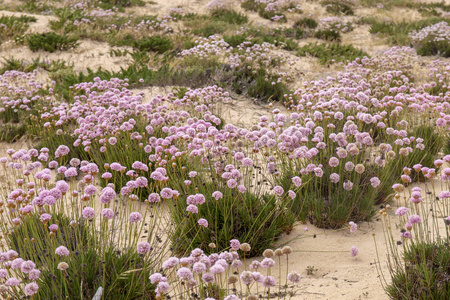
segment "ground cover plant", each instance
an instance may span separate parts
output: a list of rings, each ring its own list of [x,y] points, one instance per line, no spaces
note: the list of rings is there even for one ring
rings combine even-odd
[[[36,22],[36,18],[23,15],[19,17],[13,16],[0,16],[0,44],[8,40],[13,39],[17,36],[23,35],[29,27],[29,22]]]
[[[14,17],[0,16],[3,57],[0,72],[0,292],[2,298],[151,299],[296,299],[314,294],[325,296],[329,282],[366,291],[353,298],[369,297],[369,291],[351,276],[370,277],[377,267],[381,285],[390,299],[445,298],[448,293],[449,191],[450,105],[448,47],[448,5],[403,1],[320,1],[264,0],[200,2],[204,9],[189,6],[167,7],[168,3],[135,0],[73,1],[26,1],[1,8],[24,12]],[[387,248],[347,246],[347,242],[360,244],[379,223]],[[345,258],[346,276],[329,271]],[[307,238],[318,241],[323,234],[325,243],[307,250]],[[331,255],[333,264],[313,261],[318,255]],[[416,12],[403,21],[395,17],[398,11]],[[377,262],[365,265],[378,252]],[[406,46],[388,48],[384,43]],[[30,30],[29,23],[39,20]],[[371,40],[368,46],[359,40]]]
[[[51,32],[52,33],[38,34],[30,34],[25,37],[25,42],[30,49],[30,50],[35,51],[41,50],[46,51],[51,53],[57,51],[64,51],[72,49],[78,46],[77,37],[72,37],[59,35],[55,33]]]
[[[297,51],[297,55],[302,56],[310,55],[319,59],[319,63],[324,64],[328,64],[336,62],[342,62],[353,61],[358,58],[368,57],[368,54],[361,50],[356,48],[351,45],[331,44],[309,44],[302,47]]]

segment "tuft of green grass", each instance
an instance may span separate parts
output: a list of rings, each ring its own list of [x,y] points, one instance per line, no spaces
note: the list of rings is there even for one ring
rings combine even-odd
[[[134,41],[133,40],[132,46],[138,50],[141,51],[152,51],[161,54],[173,49],[173,45],[172,40],[168,38],[163,36],[153,36],[151,37],[147,37],[140,40]]]
[[[301,18],[296,21],[295,22],[293,27],[296,28],[305,28],[314,29],[318,27],[318,25],[317,21],[311,18],[304,17],[306,18]]]
[[[295,219],[288,209],[289,201],[280,201],[272,195],[256,195],[249,192],[239,193],[236,189],[232,190],[225,187],[222,182],[215,180],[211,182],[205,181],[200,184],[186,188],[185,196],[177,198],[171,213],[173,221],[177,228],[171,238],[175,253],[183,254],[197,247],[209,254],[217,251],[208,247],[209,243],[214,242],[219,250],[229,248],[229,242],[232,238],[236,238],[242,243],[252,244],[251,251],[246,254],[250,257],[260,255],[264,250],[270,247],[277,238],[285,231],[290,232]],[[197,223],[197,218],[186,218],[186,196],[196,193],[201,193],[205,195],[210,195],[215,191],[221,191],[224,197],[218,201],[209,199],[199,207],[197,217],[213,217],[211,222],[207,228],[199,227]]]
[[[111,9],[114,7],[118,8],[122,10],[126,7],[139,6],[145,6],[146,2],[142,0],[101,0],[103,1],[99,1],[97,5],[101,8],[107,10],[107,9]]]
[[[417,54],[423,56],[430,56],[439,55],[443,57],[450,57],[450,44],[448,41],[444,40],[445,41],[430,41],[422,42],[417,45],[416,46]]]
[[[419,30],[423,28],[440,22],[445,21],[445,19],[441,18],[429,18],[411,22],[402,22],[394,23],[396,22],[376,21],[373,22],[369,31],[372,34],[378,34],[382,36],[387,38],[388,43],[392,45],[398,45],[402,46],[411,44],[411,38],[409,37],[409,33],[414,30]]]
[[[315,32],[314,37],[328,41],[339,41],[341,40],[341,36],[340,32],[330,29],[326,29],[328,30],[319,30]]]
[[[321,2],[322,6],[324,6],[325,7],[327,12],[332,14],[335,15],[354,15],[354,12],[351,6],[351,2],[340,1],[332,0],[326,0]]]
[[[444,240],[440,239],[435,242],[418,242],[407,243],[404,247],[403,262],[397,262],[391,266],[392,282],[384,288],[391,299],[447,299],[450,294],[450,283],[448,279],[450,276],[450,253],[448,250],[448,243]]]
[[[24,34],[29,27],[29,22],[35,22],[38,20],[34,17],[32,17],[23,15],[19,17],[13,16],[0,16],[0,43]]]
[[[26,129],[26,124],[22,123],[14,124],[8,123],[6,124],[1,124],[0,129],[0,141],[10,143],[16,142],[17,141],[26,134],[27,130]]]
[[[230,24],[241,25],[248,23],[248,18],[246,15],[236,12],[232,10],[217,10],[212,13],[212,18],[215,20],[225,22]]]
[[[355,48],[353,45],[344,45],[336,43],[328,44],[325,43],[321,44],[313,43],[300,47],[297,53],[298,56],[303,56],[310,55],[318,58],[319,63],[324,65],[329,64],[335,62],[340,62],[353,61],[357,58],[370,57],[367,53],[360,49]]]
[[[54,52],[58,50],[63,51],[75,48],[79,45],[77,42],[78,38],[74,36],[60,35],[53,32],[48,33],[38,34],[31,34],[26,36],[25,41],[28,47],[34,52],[41,50],[49,52]]]

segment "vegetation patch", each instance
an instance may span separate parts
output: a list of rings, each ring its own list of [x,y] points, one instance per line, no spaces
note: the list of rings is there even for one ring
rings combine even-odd
[[[51,53],[57,51],[65,51],[76,48],[79,45],[77,37],[64,35],[60,35],[53,32],[49,32],[51,33],[35,34],[26,35],[25,42],[30,49],[34,52],[41,50],[46,51]]]
[[[370,57],[367,53],[360,49],[355,48],[353,45],[344,45],[336,43],[328,44],[324,43],[320,44],[314,43],[316,44],[310,43],[310,44],[300,47],[296,54],[299,56],[305,56],[309,55],[318,58],[319,63],[324,65],[337,62],[342,62],[353,61],[357,58]]]

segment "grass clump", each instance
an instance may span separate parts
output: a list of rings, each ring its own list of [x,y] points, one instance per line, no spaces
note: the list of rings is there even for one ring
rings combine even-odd
[[[332,14],[335,15],[354,15],[354,12],[351,6],[351,2],[349,0],[346,4],[346,1],[327,0],[321,2],[322,6],[324,6],[325,7],[327,12]]]
[[[194,184],[186,188],[186,196],[197,194],[210,195],[218,190],[224,197],[217,200],[213,198],[207,199],[205,203],[198,207],[198,213],[195,218],[186,218],[186,204],[186,197],[180,197],[172,210],[172,219],[177,228],[172,238],[172,244],[176,252],[182,254],[197,247],[208,253],[216,252],[229,247],[229,241],[233,238],[238,239],[241,243],[245,242],[252,245],[252,249],[248,254],[252,256],[260,255],[266,249],[270,247],[277,238],[284,232],[289,232],[295,220],[292,214],[286,209],[290,201],[279,201],[273,196],[263,194],[257,195],[249,192],[241,193],[235,189],[229,189],[222,186],[222,182],[213,181],[204,183]],[[197,225],[198,218],[206,218],[212,220],[207,229]],[[211,242],[215,243],[216,249],[208,247]]]
[[[248,17],[245,15],[232,10],[217,10],[212,13],[212,18],[215,20],[225,22],[230,24],[241,25],[248,23]]]
[[[413,30],[419,30],[423,28],[440,22],[445,19],[439,18],[429,18],[421,20],[412,22],[397,22],[375,21],[371,26],[369,32],[372,34],[378,34],[382,36],[387,38],[388,43],[395,45],[406,46],[411,44],[411,39],[409,35]]]
[[[369,56],[367,53],[360,49],[355,48],[353,45],[344,45],[336,43],[328,44],[325,43],[321,44],[313,43],[301,47],[297,52],[297,56],[305,56],[310,55],[318,58],[319,63],[324,65],[336,62],[341,62],[352,61],[359,57],[360,58]]]
[[[341,40],[341,36],[340,32],[337,31],[332,29],[326,29],[324,30],[319,30],[315,32],[314,37],[328,41],[339,41]]]
[[[172,40],[168,38],[163,36],[153,36],[151,37],[143,38],[143,39],[136,41],[133,42],[132,46],[138,50],[141,51],[152,51],[161,54],[173,49],[173,45]]]
[[[103,9],[111,9],[115,7],[120,9],[123,10],[123,8],[127,7],[138,6],[145,6],[146,2],[142,0],[101,0],[103,1],[99,1],[97,5]]]
[[[19,17],[13,16],[0,16],[0,43],[13,38],[17,36],[23,35],[29,27],[29,22],[35,22],[38,20],[34,17],[32,17],[23,15]]]
[[[268,73],[263,67],[254,72],[248,70],[246,66],[234,71],[231,81],[233,89],[236,93],[241,94],[246,91],[249,96],[254,97],[264,102],[275,101],[280,101],[284,99],[284,95],[292,93],[284,83],[278,81],[277,77]]]
[[[404,264],[398,263],[393,266],[392,283],[386,287],[386,291],[391,299],[446,299],[450,293],[450,283],[448,279],[450,276],[450,253],[448,250],[448,244],[442,241],[430,243],[412,243],[407,245],[403,257]]]
[[[306,18],[301,18],[297,20],[294,24],[294,28],[305,28],[314,29],[318,27],[318,25],[317,21],[311,18],[308,18],[304,17]]]
[[[75,48],[79,45],[77,42],[78,38],[73,36],[61,35],[52,32],[48,33],[38,34],[31,34],[25,37],[25,42],[30,49],[34,52],[41,50],[46,51],[51,53],[57,51],[64,51]]]

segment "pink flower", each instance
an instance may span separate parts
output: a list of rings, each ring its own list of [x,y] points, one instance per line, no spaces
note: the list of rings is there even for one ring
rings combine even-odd
[[[31,296],[37,293],[39,288],[37,284],[35,282],[31,282],[26,285],[24,289],[26,295]]]
[[[301,186],[302,182],[301,178],[297,176],[296,176],[292,178],[292,183],[293,181],[294,185],[298,187]]]
[[[357,224],[352,221],[349,222],[350,228],[350,232],[352,233],[356,231],[357,229]]]
[[[409,223],[412,224],[416,224],[421,222],[421,219],[419,215],[410,215],[408,221],[409,219]]]
[[[55,254],[61,256],[68,256],[69,254],[69,250],[64,246],[60,246],[55,249]]]
[[[239,241],[237,239],[233,239],[230,241],[230,245],[232,249],[236,250],[236,251],[240,249],[240,245],[241,245]]]
[[[299,274],[296,272],[292,272],[288,274],[287,279],[293,283],[298,284],[300,282],[301,278],[300,274]]]
[[[396,210],[395,214],[401,216],[405,215],[408,212],[408,208],[404,207],[400,207]]]
[[[206,227],[204,228],[208,227],[208,221],[206,219],[202,218],[200,218],[197,223],[201,226]]]
[[[93,208],[91,207],[85,207],[82,212],[82,214],[83,218],[87,219],[91,219],[94,218],[95,214],[95,212]]]
[[[135,223],[141,221],[142,219],[142,215],[138,212],[132,212],[131,214],[130,212],[129,218],[128,218],[131,223]]]
[[[352,246],[351,249],[350,253],[352,257],[356,257],[359,253],[359,251],[356,246]]]
[[[150,244],[146,242],[140,242],[139,244],[138,242],[137,248],[137,252],[140,254],[144,254],[148,253],[151,249]]]
[[[263,278],[261,283],[262,283],[264,287],[269,288],[274,286],[275,285],[275,281],[274,277],[270,276],[267,276]]]
[[[377,188],[380,185],[381,181],[377,178],[379,177],[372,177],[370,180],[370,182],[373,188]]]
[[[220,191],[216,191],[212,193],[212,197],[216,199],[217,200],[221,199],[222,197],[223,199],[223,195]]]
[[[191,280],[189,279],[193,278],[193,274],[192,274],[191,270],[185,267],[181,267],[177,272],[178,277],[183,280]]]
[[[106,208],[102,210],[101,214],[104,218],[108,219],[112,219],[114,217],[114,213],[112,209],[108,208]]]
[[[198,208],[197,206],[190,204],[192,205],[188,205],[186,209],[186,211],[190,212],[194,214],[197,214],[198,212]]]
[[[284,189],[280,186],[275,186],[273,190],[274,190],[275,194],[276,194],[280,196],[284,193]]]

